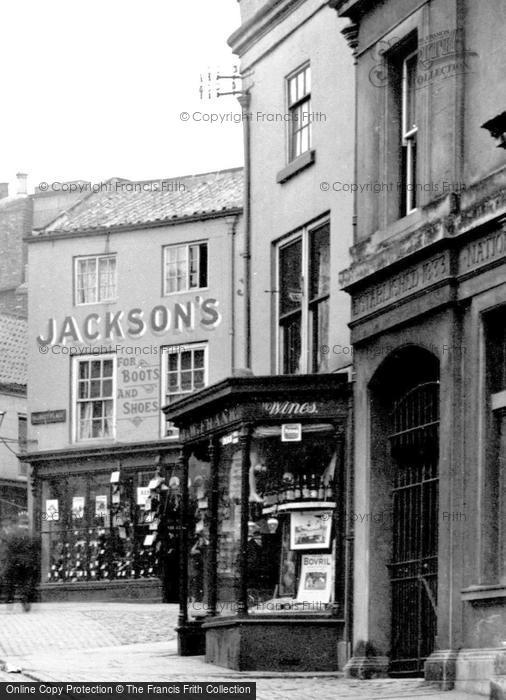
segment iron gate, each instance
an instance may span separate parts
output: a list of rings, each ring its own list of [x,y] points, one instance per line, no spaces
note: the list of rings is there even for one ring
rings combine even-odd
[[[439,382],[428,382],[415,387],[397,402],[392,413],[393,432],[390,436],[391,455],[394,461],[393,495],[393,545],[390,569],[392,604],[392,643],[390,672],[395,675],[415,675],[422,672],[424,662],[434,649],[437,621],[438,483],[439,441]]]

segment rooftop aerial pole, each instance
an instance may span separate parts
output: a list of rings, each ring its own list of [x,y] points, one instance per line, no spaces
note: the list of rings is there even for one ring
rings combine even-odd
[[[211,99],[226,96],[237,96],[242,112],[244,160],[244,202],[243,206],[244,220],[244,251],[242,255],[244,262],[243,284],[244,308],[244,365],[246,369],[251,369],[251,215],[251,197],[250,126],[249,110],[250,102],[250,91],[244,87],[243,81],[251,75],[251,73],[241,73],[238,66],[234,65],[231,73],[212,72],[209,68],[206,74],[201,74],[199,91],[201,99]],[[229,81],[229,85],[222,89],[220,81]]]

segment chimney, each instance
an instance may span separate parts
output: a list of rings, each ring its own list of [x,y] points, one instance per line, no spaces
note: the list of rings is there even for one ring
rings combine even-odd
[[[9,183],[7,182],[1,182],[0,185],[0,200],[9,196]]]
[[[16,173],[17,183],[17,195],[27,195],[27,174],[20,172]]]

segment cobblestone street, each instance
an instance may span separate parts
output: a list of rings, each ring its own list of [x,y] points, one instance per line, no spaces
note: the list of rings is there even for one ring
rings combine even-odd
[[[438,689],[418,679],[399,680],[353,681],[343,679],[340,674],[242,673],[206,664],[202,657],[178,657],[176,653],[176,636],[174,631],[177,615],[177,606],[170,605],[83,603],[35,604],[29,614],[23,613],[18,605],[0,607],[0,681],[16,682],[27,681],[101,681],[142,682],[193,681],[242,679],[256,681],[258,700],[279,700],[283,698],[335,700],[358,697],[362,700],[430,697],[434,700],[472,700],[479,697],[455,692],[440,693]]]

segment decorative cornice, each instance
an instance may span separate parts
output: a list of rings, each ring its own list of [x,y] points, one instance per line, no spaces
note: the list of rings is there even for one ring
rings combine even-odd
[[[304,4],[307,0],[273,0],[263,7],[251,18],[237,29],[228,39],[228,43],[234,53],[241,57],[257,42],[285,19],[290,14],[300,6]],[[323,7],[326,2],[322,2]]]
[[[378,2],[378,0],[329,0],[329,6],[337,11],[340,16],[347,17],[354,19],[365,12],[368,7]]]
[[[342,35],[344,36],[350,48],[355,59],[356,59],[358,51],[359,41],[359,24],[352,23],[347,26],[341,30]]]
[[[386,240],[374,243],[375,235],[356,244],[351,250],[353,263],[339,274],[340,287],[349,291],[357,285],[367,284],[367,279],[392,266],[408,265],[411,257],[445,240],[455,239],[467,236],[475,231],[485,230],[493,223],[502,226],[506,215],[506,168],[502,168],[465,191],[460,197],[460,206],[456,203],[454,193],[450,194],[444,201],[446,206],[438,208],[436,216],[428,214],[437,204],[430,205],[422,211],[426,217],[416,229],[397,235],[385,236]]]

